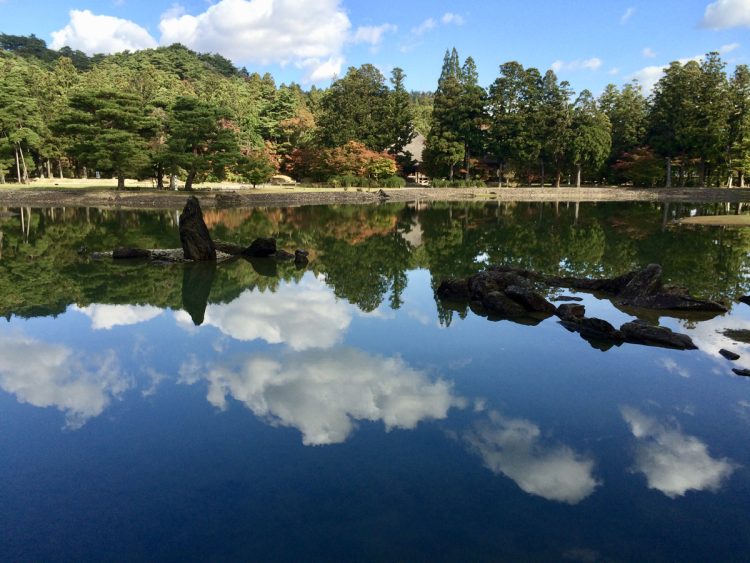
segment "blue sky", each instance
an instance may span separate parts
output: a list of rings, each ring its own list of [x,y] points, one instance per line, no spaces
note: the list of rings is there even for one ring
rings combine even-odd
[[[396,65],[407,72],[407,86],[412,89],[434,89],[445,49],[456,46],[462,58],[471,55],[476,60],[484,86],[496,79],[499,64],[512,59],[545,70],[553,67],[561,78],[568,80],[576,91],[587,88],[598,94],[609,81],[619,84],[637,77],[647,86],[658,78],[661,67],[673,60],[685,60],[719,49],[730,66],[750,62],[750,0],[460,0],[381,0],[377,2],[358,0],[119,0],[0,0],[0,31],[15,34],[37,34],[55,48],[66,44],[90,53],[134,49],[178,41],[200,51],[219,52],[252,71],[271,72],[278,81],[325,85],[332,74],[345,72],[346,67],[371,62],[387,73]]]

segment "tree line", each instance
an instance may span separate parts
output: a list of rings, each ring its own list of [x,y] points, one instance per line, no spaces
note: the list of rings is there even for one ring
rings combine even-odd
[[[738,65],[730,77],[718,53],[708,53],[701,61],[672,62],[647,98],[637,81],[618,88],[610,83],[597,99],[586,89],[575,96],[568,82],[559,80],[551,69],[542,74],[535,68],[525,68],[515,61],[502,64],[497,77],[487,90],[478,85],[477,69],[471,56],[462,65],[455,49],[446,53],[434,100],[431,128],[427,137],[425,165],[430,176],[454,179],[459,171],[465,179],[494,177],[499,183],[545,183],[547,175],[558,188],[564,180],[578,186],[585,180],[601,184],[666,185],[743,185],[750,166],[750,71],[746,65]],[[673,168],[679,169],[675,180]]]
[[[490,88],[480,87],[476,65],[470,56],[462,64],[455,49],[446,53],[436,92],[407,92],[404,71],[396,67],[388,79],[372,64],[352,67],[326,89],[274,83],[274,78],[240,69],[218,54],[198,54],[180,45],[91,57],[72,49],[50,50],[40,38],[0,34],[0,181],[28,182],[31,178],[111,176],[123,187],[125,178],[151,179],[157,187],[173,186],[177,177],[190,189],[194,182],[225,179],[261,184],[278,172],[300,181],[325,182],[335,185],[399,185],[419,166],[433,178],[433,186],[456,182],[515,184],[582,182],[645,185],[742,185],[750,163],[750,71],[742,64],[728,77],[719,55],[711,52],[702,60],[671,64],[648,98],[637,83],[607,87],[597,99],[586,89],[578,95],[550,69],[544,74],[515,62],[504,63]],[[408,149],[417,133],[427,138],[421,164]]]

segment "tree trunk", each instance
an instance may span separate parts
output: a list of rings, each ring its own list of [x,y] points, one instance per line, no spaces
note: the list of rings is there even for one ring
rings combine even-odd
[[[176,176],[175,174],[171,174],[170,176],[169,189],[175,191],[177,190],[176,183]]]
[[[497,175],[498,179],[498,187],[503,187],[502,179],[503,171],[503,165],[501,162],[498,167]]]
[[[123,190],[125,187],[125,179],[124,175],[120,173],[117,178],[117,190]]]
[[[194,171],[190,171],[186,179],[185,185],[184,187],[185,191],[192,191],[193,189],[192,185],[195,177],[196,176],[196,172]],[[452,176],[452,168],[451,170],[451,178]]]
[[[465,166],[466,164],[465,180],[469,181],[470,177],[470,152],[468,146],[465,149]]]
[[[701,187],[707,187],[706,180],[707,182],[707,166],[705,162],[706,161],[701,160],[700,167],[701,173],[701,177],[700,181]]]
[[[665,161],[666,163],[666,182],[665,187],[667,188],[671,188],[672,186],[672,166],[671,157],[666,157]]]
[[[2,170],[0,170],[0,184],[4,184],[6,183],[5,176],[5,172]]]
[[[88,173],[87,168],[88,167],[84,166],[82,168],[82,175],[83,179],[87,179],[88,177]],[[119,182],[119,179],[118,180]]]
[[[739,181],[739,186],[740,188],[744,188],[745,186],[744,179],[745,181],[744,172],[740,172]]]
[[[60,180],[63,180],[64,178],[63,171],[62,160],[60,159],[58,159],[59,176]]]
[[[163,167],[160,163],[156,170],[156,187],[159,191],[164,189],[164,171]]]
[[[23,151],[20,145],[19,146],[19,151],[22,167],[23,179],[24,183],[28,183],[29,178],[27,166],[26,165]]]
[[[727,188],[732,188],[733,186],[733,174],[731,170],[728,175],[727,186]]]
[[[543,159],[540,163],[541,167],[540,166],[541,179],[540,186],[543,188],[545,184],[545,170],[544,163]]]
[[[555,185],[556,189],[561,187],[561,178],[562,172],[559,166],[556,170],[556,174]]]
[[[20,162],[18,152],[18,147],[16,146],[14,147],[15,155],[16,167],[17,177],[17,181],[18,183],[22,183],[21,171],[20,166]]]
[[[685,172],[684,164],[681,163],[678,169],[678,172],[679,184],[681,188],[684,188],[687,180]]]
[[[582,168],[581,164],[576,164],[576,187],[579,188],[581,187],[581,176]]]
[[[53,176],[50,159],[46,159],[47,177],[52,180]]]

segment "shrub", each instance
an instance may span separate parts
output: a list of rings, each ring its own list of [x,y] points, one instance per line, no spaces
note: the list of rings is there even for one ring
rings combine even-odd
[[[391,188],[401,188],[405,187],[406,183],[405,179],[399,176],[392,176],[382,179],[380,183],[382,187]]]

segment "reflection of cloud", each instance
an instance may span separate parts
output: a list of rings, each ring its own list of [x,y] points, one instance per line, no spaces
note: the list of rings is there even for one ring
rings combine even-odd
[[[123,378],[113,351],[86,364],[68,348],[64,346],[36,341],[25,337],[12,336],[0,338],[0,388],[16,396],[17,401],[39,407],[55,407],[66,414],[66,427],[74,429],[79,428],[90,418],[100,415],[110,402],[111,398],[119,395],[129,387],[129,382]]]
[[[336,299],[332,292],[318,279],[307,277],[298,285],[284,284],[275,292],[246,291],[229,304],[209,304],[206,310],[204,324],[213,326],[234,339],[245,341],[260,339],[272,344],[284,343],[298,351],[314,348],[329,348],[338,343],[351,321],[353,307]],[[176,317],[182,326],[186,323],[182,316],[176,313]]]
[[[669,428],[650,417],[631,407],[623,407],[620,412],[638,441],[636,452],[635,469],[645,475],[649,488],[656,489],[671,498],[682,496],[689,490],[718,490],[724,480],[732,474],[736,467],[728,458],[716,459],[711,457],[705,444],[695,437],[684,434],[677,428]]]
[[[72,309],[81,313],[89,317],[92,322],[92,328],[95,330],[104,329],[108,330],[116,326],[121,326],[132,325],[148,321],[160,315],[164,310],[153,306],[145,305],[123,305],[93,304],[85,307],[72,306]]]
[[[422,420],[444,419],[452,406],[464,407],[465,401],[453,395],[451,385],[443,380],[431,381],[424,373],[411,368],[399,358],[375,357],[355,349],[341,349],[334,352],[310,351],[276,358],[256,356],[243,361],[238,366],[218,365],[203,376],[209,381],[208,401],[218,408],[225,409],[228,395],[241,402],[256,415],[275,425],[297,428],[302,433],[304,445],[320,445],[344,442],[353,430],[357,420],[382,421],[388,430],[395,428],[412,429]],[[189,382],[196,371],[195,365],[180,369],[182,379]]]
[[[656,362],[669,372],[680,376],[684,378],[690,378],[690,373],[688,369],[681,366],[672,358],[667,357],[663,357]]]
[[[740,318],[728,315],[718,317],[698,323],[693,326],[685,326],[685,331],[691,338],[701,351],[713,357],[723,367],[727,368],[725,373],[730,373],[730,367],[750,368],[750,345],[736,342],[722,333],[727,330],[750,330],[750,321]],[[719,352],[722,348],[734,351],[741,355],[741,358],[734,362],[728,362]]]
[[[489,419],[478,423],[473,430],[465,435],[465,439],[482,458],[487,468],[496,473],[500,473],[510,478],[525,492],[543,497],[548,500],[576,504],[591,494],[600,483],[592,475],[595,461],[583,457],[565,445],[552,446],[541,443],[541,433],[538,426],[527,420],[505,418],[496,411],[488,412]]]

